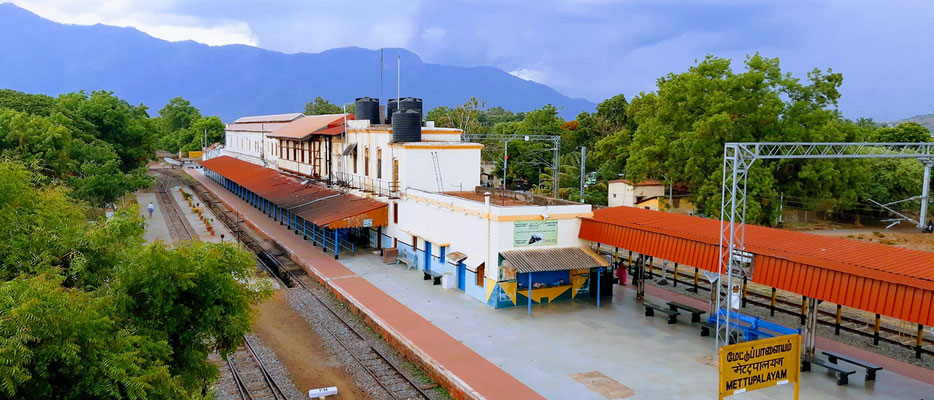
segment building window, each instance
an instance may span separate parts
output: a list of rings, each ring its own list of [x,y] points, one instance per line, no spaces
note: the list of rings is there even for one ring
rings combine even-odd
[[[306,163],[307,143],[308,142],[302,142],[301,145],[302,150],[301,153],[301,161],[302,163]]]
[[[358,173],[358,165],[357,167],[358,162],[358,158],[356,149],[355,148],[352,154],[352,157],[353,173],[356,174]]]
[[[476,270],[476,285],[479,286],[483,287],[484,285],[485,267],[485,262],[479,265]]]
[[[369,149],[365,147],[364,162],[364,174],[365,176],[369,176],[369,168],[370,162],[369,164],[370,159],[369,154]]]
[[[393,158],[392,173],[392,186],[391,190],[399,190],[399,164],[398,159]]]
[[[382,178],[381,169],[382,171],[382,150],[379,148],[377,148],[377,153],[376,175],[377,180]]]
[[[398,224],[398,203],[393,203],[393,222],[396,224]]]

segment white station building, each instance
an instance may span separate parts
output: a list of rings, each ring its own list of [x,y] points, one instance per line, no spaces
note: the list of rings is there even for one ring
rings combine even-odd
[[[435,127],[431,121],[422,123],[420,112],[414,124],[405,125],[397,110],[390,125],[376,111],[367,117],[344,114],[306,116],[299,114],[244,117],[227,126],[225,155],[202,162],[206,175],[238,193],[309,240],[335,252],[335,257],[346,254],[349,242],[365,243],[384,252],[384,260],[393,261],[424,271],[424,279],[432,279],[444,289],[458,290],[495,308],[532,304],[591,297],[600,281],[597,273],[602,270],[601,295],[612,294],[607,261],[588,248],[586,242],[578,238],[582,218],[594,215],[590,205],[480,186],[482,144],[461,141],[461,129]]]

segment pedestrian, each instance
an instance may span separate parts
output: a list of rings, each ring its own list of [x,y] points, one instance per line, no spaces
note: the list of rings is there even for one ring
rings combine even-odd
[[[151,201],[148,205],[147,209],[149,214],[150,219],[151,218],[154,211],[154,206],[152,202]]]

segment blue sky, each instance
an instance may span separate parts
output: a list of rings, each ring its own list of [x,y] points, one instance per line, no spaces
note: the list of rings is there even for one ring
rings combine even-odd
[[[802,78],[815,67],[844,73],[840,108],[848,118],[867,116],[883,121],[934,112],[934,1],[804,0],[653,0],[440,0],[436,1],[294,0],[243,1],[223,0],[184,1],[180,0],[13,0],[17,4],[53,21],[82,24],[101,23],[134,27],[164,40],[194,40],[212,45],[241,43],[284,52],[317,52],[341,46],[380,47],[404,47],[417,53],[427,62],[467,66],[491,65],[527,79],[547,84],[568,95],[598,101],[621,92],[630,98],[640,92],[653,90],[657,78],[669,72],[681,72],[707,53],[734,59],[734,68],[740,67],[744,56],[757,51],[768,57],[779,57],[786,70]]]

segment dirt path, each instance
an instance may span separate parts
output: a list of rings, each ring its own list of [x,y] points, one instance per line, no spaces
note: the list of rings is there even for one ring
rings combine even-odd
[[[305,393],[310,389],[332,386],[337,386],[339,395],[328,399],[366,399],[366,395],[356,387],[352,378],[343,368],[324,348],[318,336],[302,315],[291,307],[284,290],[276,290],[270,297],[256,307],[256,316],[253,326],[253,332],[270,348],[274,350],[279,361],[289,372],[296,387]]]

